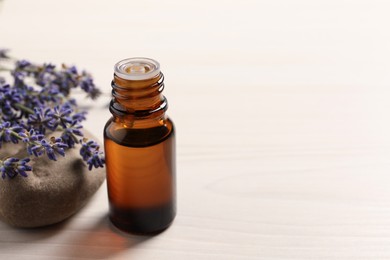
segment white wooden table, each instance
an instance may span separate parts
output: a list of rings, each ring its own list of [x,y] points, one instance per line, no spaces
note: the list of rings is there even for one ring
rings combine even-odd
[[[107,108],[114,63],[126,57],[143,56],[158,59],[166,76],[166,95],[170,103],[169,114],[175,121],[178,132],[178,215],[172,227],[156,237],[141,237],[122,234],[112,228],[107,219],[108,206],[105,183],[88,205],[68,221],[48,228],[19,231],[0,222],[0,259],[263,259],[390,259],[390,5],[389,1],[369,0],[343,1],[336,0],[216,1],[212,0],[184,1],[175,0],[111,1],[77,0],[58,1],[42,0],[4,0],[0,9],[0,46],[11,48],[14,56],[36,61],[75,64],[92,72],[97,83],[106,94],[96,102],[86,101],[83,105],[91,107],[86,127],[102,139],[102,129],[110,115]]]

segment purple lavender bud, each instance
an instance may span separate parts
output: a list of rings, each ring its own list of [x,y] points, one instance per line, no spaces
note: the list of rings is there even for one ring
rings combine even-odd
[[[81,122],[85,120],[86,120],[86,116],[87,112],[85,111],[77,113],[76,113],[72,115],[72,120],[74,121]]]
[[[67,71],[68,73],[77,75],[78,74],[77,69],[75,66],[72,66],[68,68]]]
[[[10,57],[8,55],[9,50],[8,49],[4,49],[0,48],[0,59],[9,59]]]
[[[49,159],[55,161],[57,161],[57,159],[54,152],[54,149],[50,148],[46,148],[46,153]]]

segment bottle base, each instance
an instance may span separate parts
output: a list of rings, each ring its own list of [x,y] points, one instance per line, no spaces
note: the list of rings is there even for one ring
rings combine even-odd
[[[163,228],[158,230],[149,231],[145,232],[145,231],[134,230],[132,229],[130,230],[125,226],[120,223],[118,223],[114,221],[110,218],[110,222],[115,229],[126,234],[132,235],[145,236],[153,236],[162,233],[170,227],[173,221]]]
[[[124,232],[137,235],[155,235],[160,233],[167,229],[172,223],[174,219],[176,214],[174,206],[170,204],[158,207],[151,208],[135,209],[121,209],[110,205],[110,214],[109,218],[111,222],[115,227]]]

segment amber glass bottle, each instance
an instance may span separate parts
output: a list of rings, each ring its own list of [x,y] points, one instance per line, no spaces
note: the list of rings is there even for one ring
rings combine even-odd
[[[167,228],[173,220],[176,214],[175,193],[175,136],[173,123],[165,114],[167,107],[167,100],[162,94],[164,87],[164,78],[160,70],[159,63],[151,59],[143,58],[131,58],[118,62],[115,66],[114,78],[112,82],[112,94],[113,98],[110,104],[110,111],[113,116],[108,121],[104,130],[104,138],[106,162],[108,194],[110,209],[110,220],[115,226],[124,231],[132,233],[157,233]]]

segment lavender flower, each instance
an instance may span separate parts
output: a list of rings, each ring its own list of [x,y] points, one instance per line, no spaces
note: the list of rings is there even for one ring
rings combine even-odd
[[[66,151],[80,143],[80,154],[90,169],[104,166],[104,156],[96,142],[80,140],[83,136],[81,122],[86,119],[86,112],[78,110],[76,101],[68,97],[73,89],[79,88],[86,92],[91,99],[99,96],[100,90],[96,87],[90,74],[85,71],[80,72],[76,67],[63,65],[59,68],[49,63],[39,65],[26,60],[17,60],[13,68],[9,71],[14,80],[13,84],[7,84],[5,78],[0,76],[0,148],[3,143],[16,143],[21,142],[25,144],[29,155],[37,157],[45,155],[51,160],[57,161],[58,155],[66,157]],[[27,176],[26,172],[32,170],[28,164],[29,158],[12,158],[0,159],[0,171],[3,178],[12,178],[18,175]],[[8,50],[0,49],[0,59],[9,59]],[[46,138],[55,132],[61,132],[60,137]]]
[[[52,116],[56,121],[56,126],[60,125],[61,127],[66,128],[67,128],[67,125],[73,123],[72,119],[70,116],[70,115],[73,111],[71,107],[68,105],[66,104],[60,107],[59,106],[55,107],[53,113],[52,112]]]
[[[85,160],[89,166],[89,170],[90,170],[94,167],[96,168],[104,166],[105,160],[102,152],[99,151],[99,145],[94,141],[85,139],[79,141],[82,143],[82,147],[80,150],[80,154],[83,158],[84,162]]]
[[[81,130],[79,130],[83,127],[76,121],[73,121],[71,125],[64,129],[62,134],[61,137],[66,144],[71,148],[75,146],[75,144],[79,143],[79,137],[83,137],[83,134]]]
[[[32,74],[32,72],[37,70],[37,67],[30,62],[26,60],[20,60],[16,62],[16,66],[15,70],[17,71],[19,70],[23,70],[27,72],[31,72]]]
[[[65,148],[69,148],[67,147],[69,146],[64,143],[63,142],[61,138],[55,138],[53,137],[49,140],[51,140],[51,148],[53,149],[53,153],[54,152],[64,157],[65,157]],[[56,160],[56,159],[55,155],[51,155],[52,159],[51,157],[52,160]],[[49,157],[50,159],[50,156]]]
[[[75,66],[69,67],[63,64],[61,69],[57,69],[54,65],[50,64],[36,65],[26,60],[20,60],[16,62],[16,67],[13,75],[15,79],[15,82],[19,82],[27,77],[32,77],[37,85],[43,88],[44,91],[52,90],[56,93],[68,96],[73,88],[79,87],[83,90],[93,99],[97,98],[101,94],[100,90],[96,87],[90,74],[85,71],[79,74]]]
[[[86,116],[87,112],[85,111],[81,111],[83,112],[74,113],[72,116],[72,121],[82,122],[82,121],[86,120]]]
[[[15,119],[15,118],[19,116],[20,107],[18,107],[18,105],[22,100],[22,95],[15,89],[10,86],[10,85],[7,84],[0,87],[0,111],[2,115],[3,119],[5,119],[10,121]]]
[[[20,136],[22,137],[22,141],[27,144],[27,152],[31,155],[35,155],[36,157],[40,156],[40,153],[39,155],[36,147],[39,142],[45,137],[43,136],[45,135],[36,133],[32,128],[29,132],[21,133]]]
[[[4,49],[0,48],[0,59],[9,59],[10,57],[8,55],[9,50],[8,49]]]
[[[49,142],[45,139],[40,140],[40,141],[31,147],[31,151],[36,157],[43,155],[41,154],[46,154],[50,160],[58,161],[57,160],[56,154],[63,156],[65,156],[65,152],[64,148],[65,148],[69,147],[67,145],[63,143],[61,138],[56,138],[52,137],[50,142]]]
[[[40,70],[38,70],[36,77],[36,83],[40,86],[44,87],[47,85],[48,85],[55,80],[55,74],[54,76],[55,70],[55,65],[49,64],[43,64],[43,65]]]
[[[55,123],[56,125],[56,121],[53,114],[52,109],[48,108],[47,107],[44,111],[42,107],[40,107],[34,109],[34,114],[30,114],[27,121],[31,128],[36,130],[43,134],[45,134],[47,128],[51,130],[53,130],[56,128]]]
[[[86,93],[90,94],[89,95],[92,99],[96,99],[101,93],[99,89],[97,89],[90,74],[85,71],[83,71],[81,75],[79,77],[79,82],[81,89],[83,89]]]
[[[5,179],[6,177],[13,178],[18,174],[24,177],[27,177],[27,171],[31,171],[32,170],[31,166],[27,165],[27,164],[30,160],[29,158],[25,158],[21,160],[17,158],[12,158],[12,157],[4,160],[0,160],[0,173],[2,174],[2,178]]]
[[[44,135],[42,134],[37,133],[32,129],[28,132],[26,132],[19,135],[22,137],[22,142],[26,143],[27,148],[27,152],[31,155],[38,157],[43,154],[44,151],[40,151],[39,149],[40,141],[44,139]]]
[[[19,134],[23,129],[21,126],[17,125],[11,126],[11,123],[9,122],[4,122],[0,124],[0,148],[3,142],[7,142],[18,143],[18,142],[21,138],[20,139]]]

